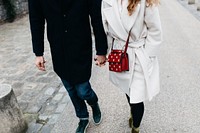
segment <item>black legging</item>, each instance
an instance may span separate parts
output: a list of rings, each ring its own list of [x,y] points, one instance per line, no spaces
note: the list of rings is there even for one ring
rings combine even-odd
[[[134,104],[132,104],[130,103],[130,99],[128,95],[126,95],[126,96],[128,100],[129,105],[130,105],[132,117],[133,117],[133,126],[137,128],[138,126],[139,128],[144,112],[144,103],[142,102]]]

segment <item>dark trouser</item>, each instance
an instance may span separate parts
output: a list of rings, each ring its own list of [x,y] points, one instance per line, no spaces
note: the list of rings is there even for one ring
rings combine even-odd
[[[90,84],[89,81],[79,84],[71,86],[67,81],[62,79],[62,81],[66,89],[67,90],[73,104],[76,112],[76,116],[81,119],[88,119],[89,117],[89,115],[86,104],[84,100],[88,101],[87,102],[90,106],[95,105],[98,101],[97,95],[95,93],[92,89]]]
[[[126,95],[126,96],[128,100],[129,105],[130,105],[132,117],[133,117],[133,126],[137,128],[138,127],[139,127],[142,120],[142,119],[144,112],[144,103],[143,102],[139,103],[133,104],[130,103],[130,99],[128,95]]]

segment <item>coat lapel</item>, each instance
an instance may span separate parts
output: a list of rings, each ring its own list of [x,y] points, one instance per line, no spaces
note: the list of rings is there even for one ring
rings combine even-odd
[[[105,8],[104,6],[102,12],[103,12],[106,19],[108,23],[111,27],[117,36],[122,39],[125,40],[127,39],[128,31],[127,33],[122,24],[122,21],[120,19],[119,13],[117,0],[103,0],[104,4],[108,5]]]
[[[128,15],[127,4],[124,4],[123,10],[121,18],[120,17],[118,4],[118,0],[104,0],[102,1],[108,5],[108,6],[104,8],[103,9],[104,17],[105,15],[106,19],[111,27],[112,27],[113,31],[115,32],[117,36],[125,41],[126,41],[128,34],[129,30],[133,27],[135,23],[141,8],[141,3],[139,4],[134,12],[131,16]]]
[[[121,16],[121,20],[127,32],[129,32],[129,31],[133,26],[135,22],[140,11],[140,5],[139,3],[132,15],[130,17],[127,9],[127,5],[128,3],[122,6],[125,6],[123,8],[123,12],[122,10],[123,15]]]

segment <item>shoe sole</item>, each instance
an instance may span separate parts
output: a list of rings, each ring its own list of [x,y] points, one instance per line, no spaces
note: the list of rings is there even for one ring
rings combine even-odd
[[[89,121],[85,128],[84,133],[86,133],[86,131],[89,125]]]

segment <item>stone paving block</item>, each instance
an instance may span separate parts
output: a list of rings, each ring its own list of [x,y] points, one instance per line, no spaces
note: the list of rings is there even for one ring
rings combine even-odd
[[[59,90],[59,88],[60,88],[62,84],[60,80],[56,78],[54,78],[54,79],[50,84],[49,82],[48,86],[52,86],[50,87],[57,89],[55,90]]]
[[[23,72],[25,73],[23,74],[29,76],[27,77],[32,76],[36,73],[35,70],[30,68],[29,65],[24,66],[23,64],[22,66],[18,66],[22,69],[27,71]],[[27,67],[27,68],[26,69],[26,67]],[[27,70],[27,69],[28,69],[29,70]]]
[[[37,77],[45,77],[46,74],[48,74],[48,71],[36,71],[38,72],[34,75]]]
[[[1,83],[6,84],[12,84],[12,80],[6,79],[6,77],[5,77],[3,82]]]
[[[63,93],[67,92],[67,91],[64,86],[62,87],[61,87],[59,91],[60,93],[65,92]]]
[[[28,90],[30,90],[35,89],[33,90],[37,89],[40,89],[41,87],[41,89],[46,85],[37,83],[29,82],[24,82],[24,84],[23,89]]]
[[[66,94],[63,98],[61,103],[63,103],[67,104],[70,100],[70,98],[68,94]]]
[[[24,91],[21,97],[21,100],[30,102],[34,100],[36,96],[38,96],[39,93],[40,95],[40,91],[38,90],[27,90],[29,91]]]
[[[52,101],[48,101],[47,104],[48,106],[52,105],[50,106],[56,106],[57,108],[57,104],[58,105],[60,101],[50,100]]]
[[[40,114],[39,117],[40,120],[47,120],[51,117],[48,115],[44,114]]]
[[[34,77],[27,77],[25,80],[28,82],[36,82],[36,78]],[[24,79],[23,77],[22,79]]]
[[[78,120],[76,117],[74,109],[72,104],[68,104],[68,106],[67,106],[65,111],[61,114],[58,120],[53,128],[51,133],[74,133],[77,126]],[[94,131],[93,133],[95,133]],[[64,125],[66,126],[63,126]]]
[[[23,63],[27,62],[27,58],[24,58],[23,57],[19,58],[16,62],[18,64],[25,64]],[[25,70],[27,69],[22,69]],[[19,48],[19,50],[20,50],[20,49]]]
[[[44,94],[46,95],[50,95],[50,96],[54,94],[52,93],[54,93],[56,89],[55,89],[51,87],[47,89]]]
[[[25,119],[27,123],[31,124],[32,123],[36,123],[36,121],[38,118],[39,114],[37,113],[23,113]]]
[[[47,124],[43,126],[39,133],[50,133],[52,128],[53,128],[53,125],[52,125]]]
[[[27,108],[29,103],[28,102],[24,102],[20,100],[18,100],[19,102],[18,103],[22,111],[23,111],[24,113]]]
[[[40,77],[35,81],[37,82],[48,83],[52,82],[53,79],[50,77]]]
[[[49,101],[52,97],[53,96],[44,95],[40,95],[40,97],[38,97],[35,103],[39,106],[42,106],[40,107],[45,106],[46,106],[47,103],[48,105],[48,99]]]
[[[56,76],[55,72],[51,71],[53,72],[49,72],[47,76],[49,77],[53,77]]]
[[[35,133],[39,132],[39,131],[42,127],[44,125],[35,123],[31,123],[28,125],[28,129],[26,133]]]
[[[56,113],[62,113],[65,108],[67,105],[68,104],[58,104],[58,106],[55,112]]]
[[[57,105],[51,104],[49,105],[47,105],[41,113],[48,115],[53,114],[55,111],[57,107]]]
[[[57,121],[60,115],[61,114],[53,114],[49,120],[48,123],[48,124],[52,125],[50,124],[55,124]]]
[[[29,113],[38,113],[42,107],[43,106],[33,105],[29,105],[29,106],[25,111]]]
[[[15,56],[14,58],[10,58],[7,62],[10,66],[16,66],[16,59],[18,62],[19,59]]]
[[[22,95],[23,91],[22,88],[13,88],[13,90],[16,96],[17,97],[21,95]]]
[[[23,88],[21,87],[25,84],[22,82],[14,82],[12,86],[14,88]]]
[[[64,94],[60,93],[59,93],[55,95],[53,99],[55,101],[60,101],[62,98]]]

